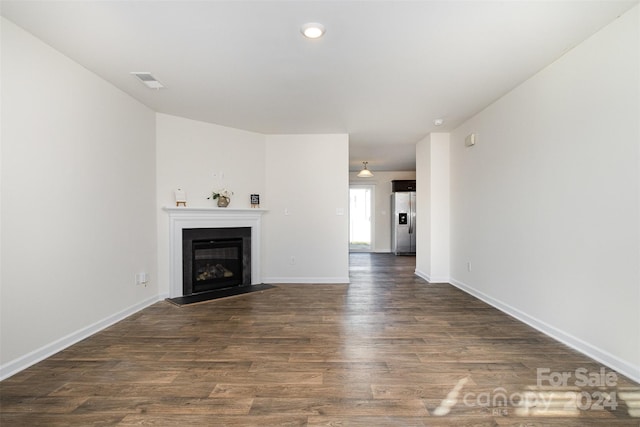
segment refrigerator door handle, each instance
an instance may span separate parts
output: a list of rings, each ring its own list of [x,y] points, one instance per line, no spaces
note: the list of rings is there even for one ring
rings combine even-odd
[[[416,193],[414,192],[411,198],[412,210],[411,229],[411,233],[414,234],[415,232],[415,227],[417,214],[416,213],[417,204],[416,197]],[[414,249],[415,251],[415,246]]]
[[[412,212],[409,216],[409,234],[413,234],[414,230],[414,215],[413,210]]]

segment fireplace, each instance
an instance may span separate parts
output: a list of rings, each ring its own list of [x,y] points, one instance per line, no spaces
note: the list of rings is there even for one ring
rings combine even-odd
[[[261,254],[261,219],[266,210],[259,208],[233,208],[201,207],[164,207],[163,209],[168,215],[169,239],[168,245],[169,289],[169,297],[174,298],[184,296],[184,275],[183,244],[183,230],[195,229],[250,228],[250,244],[246,245],[243,239],[243,255],[247,250],[250,254],[250,274],[243,273],[243,282],[250,281],[250,285],[257,285],[262,283]],[[202,240],[208,239],[209,236],[195,238]]]
[[[182,229],[183,259],[183,295],[187,296],[209,291],[239,286],[251,285],[251,227],[231,227],[227,228],[206,228]]]

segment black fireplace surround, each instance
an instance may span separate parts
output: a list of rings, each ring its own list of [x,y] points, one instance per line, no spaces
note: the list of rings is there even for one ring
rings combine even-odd
[[[183,266],[183,295],[188,296],[220,289],[251,285],[251,227],[231,227],[229,228],[199,228],[182,230]]]

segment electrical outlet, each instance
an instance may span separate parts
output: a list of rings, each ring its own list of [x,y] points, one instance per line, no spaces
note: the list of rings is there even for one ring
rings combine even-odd
[[[467,263],[467,271],[470,272],[472,271],[471,264],[471,263],[469,260]]]
[[[290,265],[294,265],[296,264],[296,260],[294,256],[291,256],[290,259]]]

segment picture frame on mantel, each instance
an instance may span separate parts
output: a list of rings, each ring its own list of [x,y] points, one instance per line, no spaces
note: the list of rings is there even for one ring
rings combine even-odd
[[[258,194],[251,194],[250,197],[250,203],[252,208],[259,208],[260,202],[260,195]]]
[[[177,188],[174,193],[175,195],[176,207],[178,207],[181,205],[186,208],[186,193],[183,189]]]

